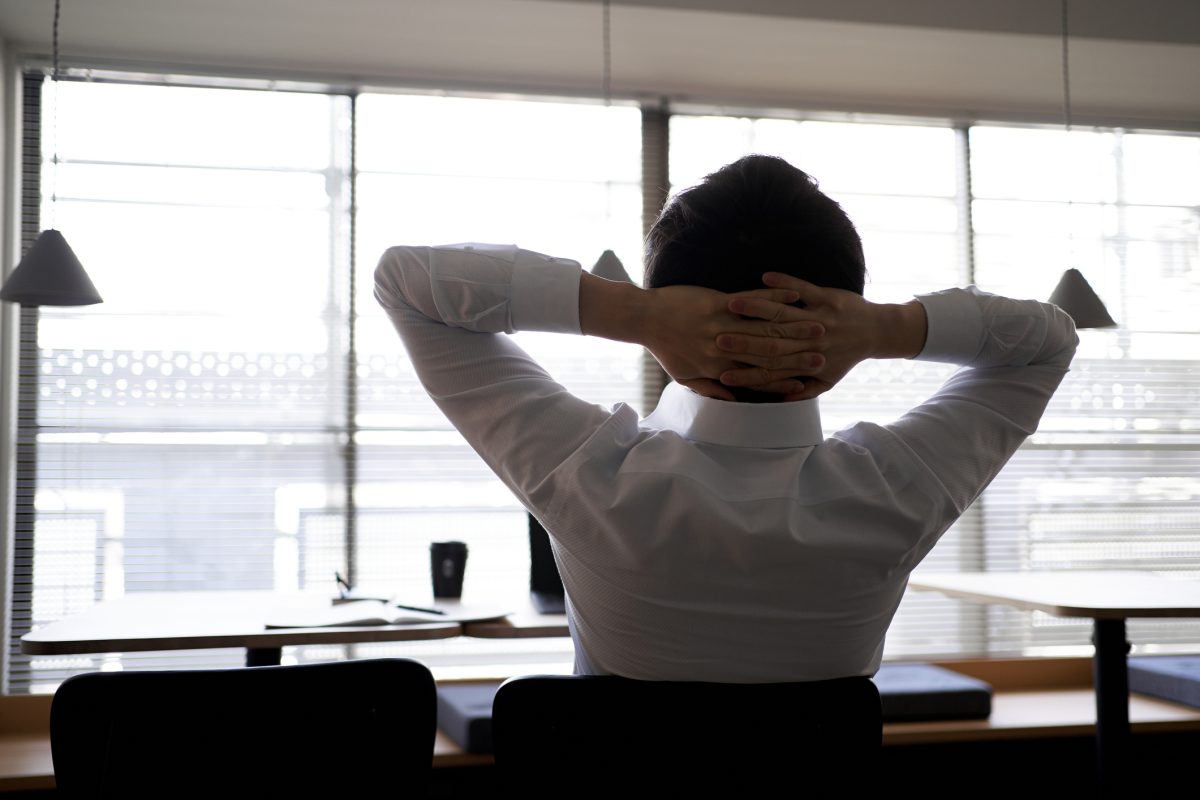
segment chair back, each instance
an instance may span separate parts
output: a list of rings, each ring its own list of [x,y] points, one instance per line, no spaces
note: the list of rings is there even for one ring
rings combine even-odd
[[[675,796],[752,796],[758,792],[778,794],[781,784],[788,796],[856,795],[873,780],[882,737],[879,691],[867,676],[808,683],[730,684],[637,681],[616,677],[570,676],[533,676],[510,679],[500,687],[493,705],[493,732],[498,776],[510,795],[533,797],[584,790],[593,797],[602,793]]]
[[[51,707],[51,745],[58,792],[65,797],[284,796],[312,797],[328,791],[333,796],[427,797],[436,727],[436,687],[428,669],[416,662],[400,658],[218,670],[92,673],[69,678],[58,690]]]

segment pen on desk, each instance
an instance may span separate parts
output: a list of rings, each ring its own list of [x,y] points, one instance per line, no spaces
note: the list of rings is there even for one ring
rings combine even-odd
[[[345,599],[350,591],[352,591],[351,585],[341,576],[340,572],[335,571],[335,579],[336,583],[339,587],[339,592],[342,598]]]
[[[409,610],[439,615],[444,615],[447,613],[443,610],[433,608],[419,607],[394,603],[390,604],[394,607],[405,610]]]

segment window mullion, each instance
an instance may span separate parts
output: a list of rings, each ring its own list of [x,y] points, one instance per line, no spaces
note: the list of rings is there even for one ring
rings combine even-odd
[[[12,590],[8,612],[8,660],[3,669],[0,691],[8,693],[14,666],[18,665],[23,674],[28,668],[28,657],[20,653],[20,638],[32,628],[34,557],[35,507],[37,474],[38,394],[38,339],[39,307],[22,305],[20,312],[17,393],[15,483],[13,496]],[[42,151],[41,143],[42,87],[45,76],[41,71],[26,72],[22,84],[21,199],[21,251],[26,253],[37,238],[40,228]]]
[[[965,125],[955,126],[956,166],[956,194],[958,217],[959,247],[961,267],[965,284],[975,284],[975,253],[973,211],[973,201],[971,172],[970,127]]]
[[[666,203],[670,187],[669,164],[670,142],[669,134],[670,114],[664,98],[659,104],[645,105],[641,108],[642,190],[642,234],[644,240]],[[656,406],[669,378],[649,351],[644,351],[642,361],[642,409],[644,414],[649,414]]]
[[[349,97],[348,158],[345,182],[339,175],[338,186],[348,186],[348,208],[346,253],[348,257],[348,270],[347,330],[345,398],[344,496],[345,556],[346,577],[352,586],[357,582],[358,564],[357,510],[355,493],[358,476],[357,423],[358,410],[357,328],[357,242],[356,231],[357,209],[357,94],[352,93]],[[339,204],[332,209],[331,218],[340,226],[343,218]],[[331,121],[334,135],[333,140],[337,142],[338,123],[335,103]],[[339,152],[335,154],[334,163],[338,164],[347,147],[338,147]]]

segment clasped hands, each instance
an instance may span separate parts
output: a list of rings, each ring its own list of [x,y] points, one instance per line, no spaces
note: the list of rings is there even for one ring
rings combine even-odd
[[[767,272],[762,279],[767,288],[730,294],[693,286],[672,286],[652,290],[655,312],[644,343],[674,380],[700,394],[726,400],[735,400],[729,387],[742,387],[781,395],[787,401],[813,398],[833,387],[853,366],[874,354],[885,328],[879,306],[852,292],[816,286],[786,274]]]

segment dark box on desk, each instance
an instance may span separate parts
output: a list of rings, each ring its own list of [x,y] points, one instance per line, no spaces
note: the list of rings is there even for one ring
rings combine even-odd
[[[986,719],[991,712],[992,687],[985,682],[947,669],[927,664],[884,664],[873,678],[879,690],[884,722],[977,719]]]
[[[1136,692],[1195,707],[1200,707],[1200,656],[1155,656],[1130,658],[1128,664],[1128,683],[1130,691]]]
[[[450,738],[470,753],[489,753],[493,752],[492,735],[492,705],[501,682],[450,684],[438,687],[438,727]]]

